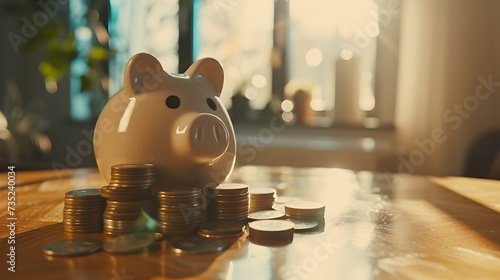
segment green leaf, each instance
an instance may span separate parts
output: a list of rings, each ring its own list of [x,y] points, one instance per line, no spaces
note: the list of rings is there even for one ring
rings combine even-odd
[[[88,56],[90,60],[102,61],[108,59],[108,50],[102,47],[93,47],[90,51]]]
[[[48,78],[52,78],[56,80],[58,80],[63,76],[67,69],[67,65],[55,64],[49,61],[45,60],[46,61],[42,61],[39,65],[39,71],[42,76],[46,79]]]

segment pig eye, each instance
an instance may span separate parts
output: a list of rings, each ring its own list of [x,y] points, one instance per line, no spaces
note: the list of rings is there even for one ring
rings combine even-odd
[[[168,108],[173,109],[175,109],[179,107],[181,102],[179,97],[174,95],[172,95],[168,97],[165,102]]]
[[[208,106],[214,111],[217,109],[217,106],[214,100],[210,98],[209,99],[208,97],[206,101]]]

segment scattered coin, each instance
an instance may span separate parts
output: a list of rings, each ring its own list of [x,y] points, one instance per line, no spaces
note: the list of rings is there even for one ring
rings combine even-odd
[[[294,228],[296,232],[301,231],[306,231],[311,230],[317,227],[318,223],[317,221],[311,220],[307,220],[289,219],[285,219],[285,221],[289,221],[293,223],[294,224]]]
[[[252,220],[264,220],[279,219],[284,217],[286,213],[274,210],[262,210],[264,211],[259,211],[248,214],[248,218]]]
[[[67,257],[72,256],[82,255],[94,253],[102,249],[102,242],[98,240],[94,239],[86,238],[76,239],[62,240],[47,244],[44,248],[44,253],[48,255],[55,256],[63,256]]]
[[[151,245],[156,239],[155,233],[141,232],[126,234],[107,240],[103,244],[103,250],[110,253],[127,253],[139,251],[144,249]]]
[[[262,245],[282,245],[290,243],[293,241],[294,227],[294,223],[289,221],[279,220],[260,220],[258,221],[254,221],[249,223],[249,239],[254,243]]]
[[[278,196],[275,200],[274,202],[277,204],[285,204],[289,202],[300,201],[304,200],[302,199],[297,197],[287,196]]]
[[[288,218],[300,220],[315,220],[318,224],[315,229],[320,230],[324,229],[325,223],[325,215],[324,217],[325,209],[325,205],[321,203],[313,201],[292,201],[294,202],[289,202],[285,204],[285,211]]]
[[[170,247],[175,253],[182,254],[199,254],[216,253],[220,253],[228,247],[228,243],[220,239],[200,237],[201,236],[195,236],[193,237],[189,237],[173,241],[170,245]]]
[[[200,225],[198,229],[198,235],[209,238],[232,238],[241,236],[244,232],[245,227],[243,223],[239,222],[223,221],[217,221],[205,223]]]

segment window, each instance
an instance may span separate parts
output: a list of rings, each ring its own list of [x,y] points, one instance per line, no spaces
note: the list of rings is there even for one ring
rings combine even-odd
[[[307,124],[319,126],[330,125],[333,118],[348,122],[362,121],[365,111],[372,111],[375,105],[373,89],[373,79],[375,67],[376,42],[375,38],[378,34],[378,25],[375,21],[374,30],[368,35],[363,34],[363,45],[359,47],[359,33],[364,32],[362,28],[372,19],[371,11],[377,14],[377,7],[372,0],[311,0],[307,1],[291,0],[289,4],[289,25],[288,56],[289,78],[285,90],[285,111],[292,110],[293,106],[286,106],[292,99],[301,100],[293,95],[299,91],[304,92],[310,95],[307,99],[311,112],[308,120],[303,120]],[[346,106],[349,112],[343,113]]]
[[[110,6],[111,14],[109,23],[110,37],[110,48],[116,52],[111,61],[110,70],[111,82],[109,93],[113,94],[123,87],[123,75],[125,66],[132,55],[141,52],[146,52],[156,56],[166,71],[175,73],[178,71],[179,59],[177,50],[179,35],[179,22],[178,18],[179,6],[178,0],[150,0],[146,1],[124,0],[110,0]]]
[[[216,58],[223,64],[225,71],[224,87],[221,98],[226,107],[231,107],[231,97],[236,93],[242,94],[247,98],[252,109],[263,109],[271,99],[271,72],[270,55],[273,44],[273,19],[274,1],[264,0],[240,1],[212,1],[194,0],[193,17],[193,56],[194,60],[209,56]]]
[[[140,51],[148,52],[158,57],[167,72],[178,72],[181,65],[189,65],[192,61],[208,56],[218,59],[224,66],[226,75],[221,100],[230,109],[235,96],[244,99],[250,111],[272,110],[280,114],[285,122],[326,127],[337,124],[352,126],[377,126],[366,122],[385,114],[384,124],[392,126],[396,85],[399,14],[387,14],[388,0],[210,0],[196,0],[190,1],[166,0],[134,1],[130,0],[110,0],[110,47],[117,51],[110,67],[110,92],[115,93],[122,85],[123,68],[131,55]],[[190,21],[179,24],[180,17],[187,14]],[[186,36],[180,35],[187,27],[189,35],[186,49]],[[385,59],[383,67],[377,64],[377,58]],[[386,57],[392,57],[387,63]],[[379,75],[382,69],[385,75]],[[185,52],[190,52],[186,59]]]

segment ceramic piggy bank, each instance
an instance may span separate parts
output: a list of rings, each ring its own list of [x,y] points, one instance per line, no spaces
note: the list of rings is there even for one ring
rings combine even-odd
[[[223,69],[219,62],[211,58],[200,59],[183,74],[167,74],[157,59],[149,54],[141,53],[132,57],[126,67],[124,77],[124,87],[108,100],[98,119],[94,133],[94,149],[97,165],[105,179],[109,182],[111,166],[118,164],[140,164],[153,163],[156,168],[156,182],[153,190],[171,190],[187,188],[200,188],[221,183],[231,174],[235,162],[236,148],[234,131],[226,109],[219,99],[223,84]]]

